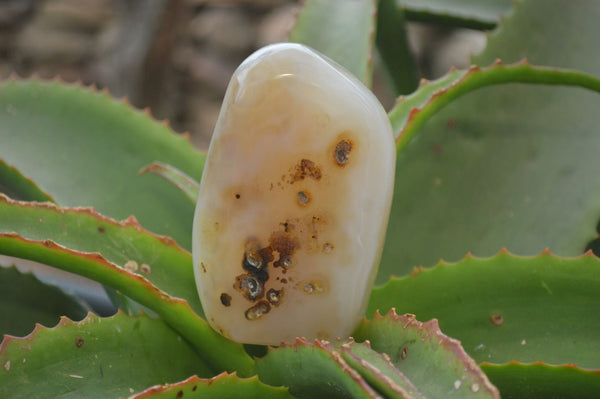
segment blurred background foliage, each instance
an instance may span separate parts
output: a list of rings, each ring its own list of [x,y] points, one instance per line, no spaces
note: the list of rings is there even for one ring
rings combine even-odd
[[[22,77],[36,75],[45,79],[58,77],[69,82],[76,81],[106,89],[115,97],[127,97],[135,107],[149,108],[155,119],[166,119],[176,131],[190,133],[193,142],[199,149],[207,148],[227,84],[235,68],[252,52],[265,45],[286,40],[300,5],[298,0],[2,0],[0,4],[0,79],[15,74]],[[485,46],[486,38],[484,31],[419,22],[419,13],[408,13],[407,35],[422,77],[432,79],[445,74],[451,66],[462,68],[469,66],[470,55],[478,52]],[[394,97],[375,57],[374,91],[387,109],[394,103]]]

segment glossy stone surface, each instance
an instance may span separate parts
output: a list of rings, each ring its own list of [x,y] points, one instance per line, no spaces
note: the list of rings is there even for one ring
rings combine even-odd
[[[395,146],[391,126],[386,114],[372,93],[350,74],[305,46],[286,43],[266,47],[251,55],[236,71],[230,82],[210,146],[201,184],[194,222],[193,252],[196,281],[207,318],[213,328],[232,340],[245,343],[279,345],[282,341],[291,342],[297,337],[329,339],[349,336],[363,315],[381,254],[393,190],[395,161]]]

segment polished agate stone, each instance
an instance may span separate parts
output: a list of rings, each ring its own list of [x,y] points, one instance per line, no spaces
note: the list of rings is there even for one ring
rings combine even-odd
[[[279,345],[282,341],[291,342],[297,337],[333,339],[350,335],[364,313],[381,254],[393,190],[395,162],[395,145],[389,120],[380,103],[363,84],[338,65],[305,46],[287,43],[268,46],[251,55],[235,72],[228,87],[210,146],[201,183],[193,227],[193,256],[197,287],[208,322],[216,331],[235,341],[245,343]]]

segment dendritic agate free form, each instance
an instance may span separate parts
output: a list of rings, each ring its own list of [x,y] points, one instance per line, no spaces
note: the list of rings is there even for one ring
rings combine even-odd
[[[193,253],[197,285],[207,319],[213,328],[232,340],[245,343],[278,345],[298,337],[329,339],[348,336],[363,315],[379,262],[388,218],[394,181],[395,147],[392,130],[386,114],[373,94],[348,72],[304,46],[289,43],[269,46],[253,54],[237,69],[230,82],[210,146],[199,193],[194,222]]]

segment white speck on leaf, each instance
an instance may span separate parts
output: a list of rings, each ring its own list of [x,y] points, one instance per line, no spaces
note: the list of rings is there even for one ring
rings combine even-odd
[[[128,271],[132,272],[136,272],[138,269],[138,263],[134,260],[128,260],[124,265],[123,267]]]

